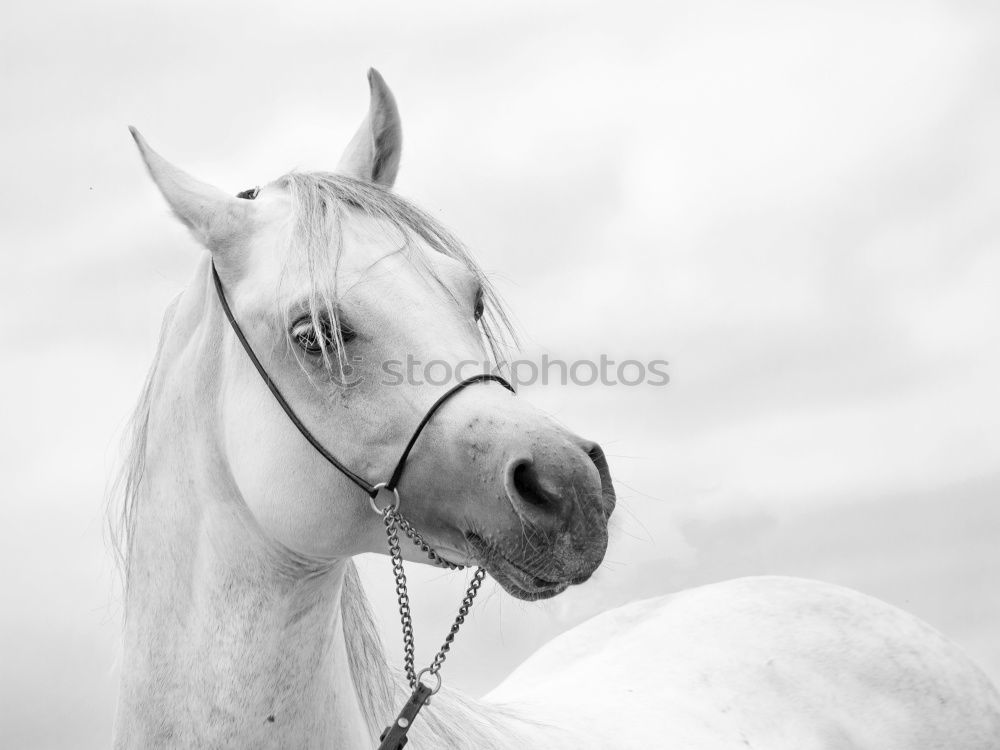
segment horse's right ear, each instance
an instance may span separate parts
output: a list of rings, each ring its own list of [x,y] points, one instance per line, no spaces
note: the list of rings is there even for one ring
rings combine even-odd
[[[372,67],[368,72],[370,95],[369,111],[355,135],[345,150],[336,171],[353,178],[391,188],[397,175],[402,147],[402,137],[400,117],[394,96],[382,76]]]
[[[217,188],[194,178],[170,163],[151,148],[136,128],[129,126],[130,130],[150,175],[176,216],[188,227],[199,242],[213,253],[226,251],[246,238],[252,227],[253,202],[230,196]]]

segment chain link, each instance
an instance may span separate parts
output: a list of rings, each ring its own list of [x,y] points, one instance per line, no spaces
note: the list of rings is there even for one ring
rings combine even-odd
[[[453,642],[470,609],[486,575],[486,569],[478,567],[467,589],[458,613],[443,643],[428,669],[431,674],[438,674],[445,660]]]
[[[432,561],[457,569],[465,568],[441,559],[404,518],[390,506],[382,511],[396,585],[396,590],[403,636],[404,668],[411,689],[415,690],[417,686],[417,674],[415,670],[415,642],[407,583],[397,529],[402,528],[405,534],[425,552]],[[467,616],[486,575],[486,569],[478,567],[463,598],[457,615],[443,643],[426,671],[440,679],[439,673],[456,636]]]
[[[396,590],[403,635],[405,671],[412,690],[416,688],[416,675],[414,669],[414,659],[415,649],[410,606],[406,578],[396,526],[396,514],[390,506],[383,513],[383,521],[385,525],[393,571],[396,581]]]
[[[440,557],[434,549],[430,546],[410,523],[409,521],[396,511],[396,522],[410,540],[423,551],[432,562],[436,565],[449,568],[453,570],[464,570],[466,566],[453,563]]]

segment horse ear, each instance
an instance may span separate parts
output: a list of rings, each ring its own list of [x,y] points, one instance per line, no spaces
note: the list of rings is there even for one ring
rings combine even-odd
[[[401,121],[394,97],[381,75],[372,67],[368,72],[370,91],[370,104],[368,113],[357,132],[342,155],[337,171],[345,175],[391,188],[397,176],[402,146]]]
[[[129,126],[130,130],[150,175],[176,216],[188,227],[199,242],[213,253],[222,252],[237,244],[248,235],[251,225],[252,202],[230,196],[219,189],[196,179],[170,163],[151,148],[136,128]]]

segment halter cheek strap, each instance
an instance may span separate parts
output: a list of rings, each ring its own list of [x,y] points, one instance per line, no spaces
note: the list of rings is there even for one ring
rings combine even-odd
[[[213,260],[212,271],[215,288],[222,308],[229,323],[246,353],[266,385],[291,422],[319,454],[355,484],[366,492],[373,501],[382,488],[395,494],[405,468],[407,460],[421,433],[433,416],[445,402],[457,393],[472,384],[482,382],[495,381],[514,393],[514,389],[508,381],[499,375],[483,373],[464,379],[447,390],[435,401],[418,424],[401,455],[388,481],[373,484],[349,468],[328,451],[310,431],[296,414],[262,364],[235,318],[229,304],[220,278]],[[372,503],[375,510],[381,511]]]

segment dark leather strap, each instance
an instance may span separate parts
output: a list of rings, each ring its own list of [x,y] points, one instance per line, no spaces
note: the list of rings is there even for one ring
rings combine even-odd
[[[318,453],[372,498],[378,494],[378,486],[369,482],[346,466],[328,451],[312,434],[295,413],[260,361],[235,318],[227,300],[221,280],[213,262],[212,267],[213,278],[218,297],[226,317],[243,348],[257,371],[276,400],[293,424]],[[390,478],[383,486],[390,491],[396,488],[403,474],[408,457],[423,430],[436,412],[451,397],[473,383],[495,381],[514,393],[514,389],[508,381],[499,375],[485,373],[481,373],[462,380],[450,388],[435,401],[421,420],[407,444]]]
[[[437,399],[421,420],[406,446],[389,480],[386,484],[386,489],[391,490],[396,488],[404,471],[407,459],[418,438],[437,410],[451,397],[466,387],[474,383],[492,381],[498,382],[513,393],[515,392],[511,384],[505,379],[495,374],[481,373],[462,380],[448,390]]]

